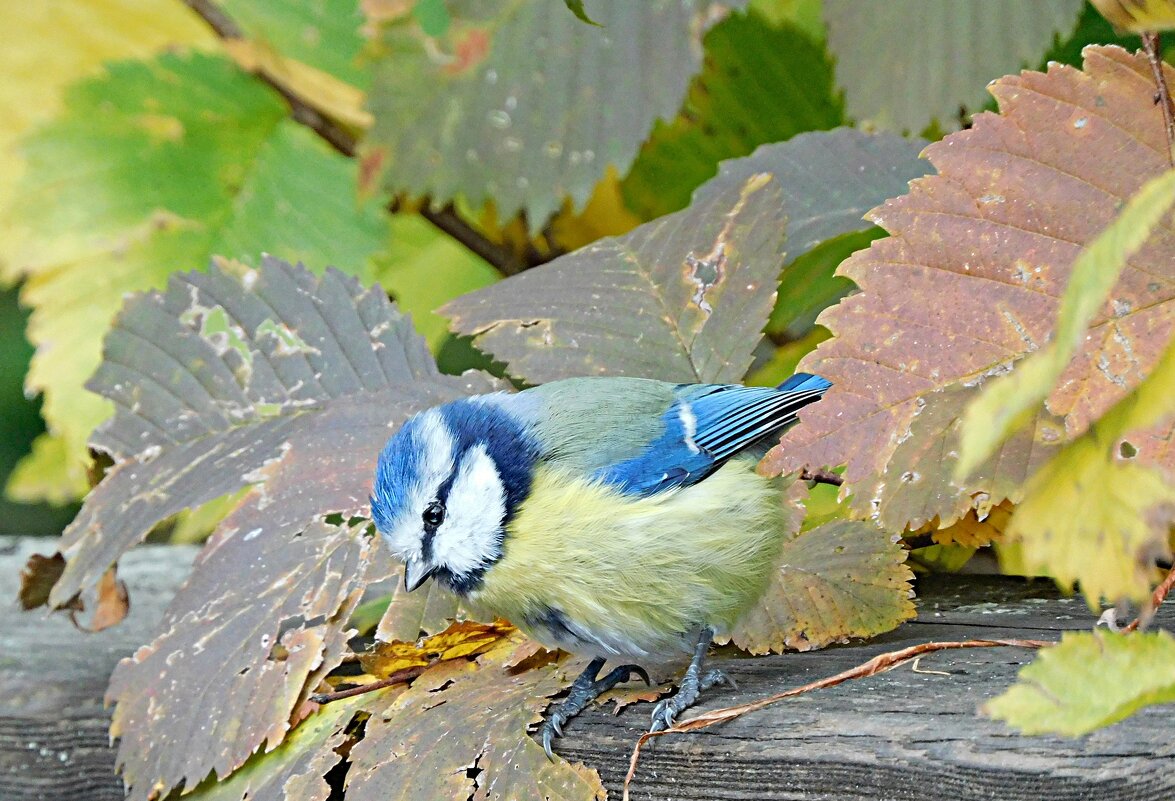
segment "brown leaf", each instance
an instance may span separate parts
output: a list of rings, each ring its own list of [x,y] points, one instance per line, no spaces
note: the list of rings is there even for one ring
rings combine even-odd
[[[502,620],[487,624],[471,621],[455,622],[446,629],[419,642],[376,642],[372,649],[360,655],[360,664],[366,673],[378,679],[384,679],[399,671],[412,667],[471,656],[485,652],[516,630],[513,626]]]
[[[128,590],[124,582],[117,578],[116,567],[112,566],[101,578],[96,589],[96,601],[93,605],[93,613],[89,621],[84,623],[79,621],[78,611],[71,611],[71,618],[75,624],[92,632],[100,631],[118,623],[127,615],[130,606]]]
[[[18,599],[23,609],[28,610],[44,605],[48,599],[50,591],[61,575],[65,566],[65,559],[59,552],[48,556],[36,553],[31,556],[21,572]]]
[[[211,770],[222,778],[243,764],[260,746],[272,751],[286,736],[293,713],[320,677],[338,664],[346,650],[345,624],[366,583],[390,572],[388,562],[372,556],[383,551],[378,542],[365,535],[363,526],[337,527],[319,521],[294,537],[263,537],[240,531],[211,542],[197,562],[198,567],[170,605],[155,640],[118,664],[111,679],[106,701],[116,703],[110,734],[120,738],[118,759],[132,799],[146,799],[155,789],[198,784]]]
[[[389,698],[381,693],[369,700],[365,739],[352,749],[346,783],[347,801],[386,801],[442,798],[497,799],[549,799],[553,801],[584,801],[607,797],[596,771],[558,759],[549,761],[538,743],[528,734],[528,728],[539,722],[551,696],[561,691],[586,662],[581,659],[512,674],[502,662],[516,649],[517,642],[508,641],[475,662],[457,660],[440,663],[418,678],[406,693]]]
[[[847,465],[844,476],[857,512],[876,513],[885,525],[955,520],[969,508],[1015,498],[1025,476],[1040,463],[1041,448],[1082,431],[1141,380],[1157,359],[1175,329],[1175,276],[1157,266],[1175,261],[1175,234],[1168,223],[1129,263],[1086,340],[1048,401],[1048,412],[996,455],[966,488],[951,485],[956,418],[977,385],[1046,341],[1074,259],[1146,179],[1166,169],[1166,139],[1146,60],[1114,47],[1092,47],[1085,50],[1085,72],[1054,64],[1047,72],[1004,77],[991,86],[1002,113],[978,115],[972,129],[948,137],[925,151],[940,173],[914,182],[909,193],[874,210],[870,216],[893,235],[850,258],[840,269],[862,289],[820,318],[835,333],[800,365],[832,380],[834,387],[769,454],[762,469],[776,474],[805,466]],[[904,476],[914,471],[924,479],[898,492]],[[894,462],[903,447],[912,452],[900,470]]]
[[[327,801],[331,794],[331,789],[324,777],[341,759],[353,736],[348,733],[349,724],[361,704],[361,699],[348,699],[330,704],[296,726],[282,744],[272,751],[255,753],[244,765],[223,782],[211,777],[183,798],[189,801],[305,801]]]
[[[509,364],[511,374],[537,384],[574,375],[630,375],[674,381],[738,381],[744,376],[774,301],[774,291],[782,264],[785,221],[780,182],[769,173],[758,172],[750,176],[719,177],[699,190],[691,207],[644,225],[623,236],[601,240],[543,266],[452,301],[441,311],[452,318],[452,329],[475,337],[478,345]]]
[[[473,373],[456,379],[440,375],[425,345],[378,287],[365,291],[355,280],[330,269],[320,279],[305,269],[267,258],[258,271],[231,264],[214,265],[208,272],[173,275],[168,291],[131,297],[104,343],[105,361],[88,386],[118,404],[119,412],[93,435],[94,447],[113,456],[115,463],[64,533],[58,548],[68,558],[65,570],[49,596],[49,604],[60,609],[85,587],[94,586],[123,551],[140,541],[155,523],[179,511],[252,486],[235,512],[222,524],[220,538],[239,532],[291,536],[317,514],[365,514],[375,456],[397,424],[416,410],[494,385]]]
[[[672,683],[669,683],[650,688],[641,686],[613,688],[597,697],[595,703],[600,706],[604,706],[609,703],[613,704],[612,714],[617,715],[625,708],[636,703],[647,702],[653,702],[673,691],[676,686]]]

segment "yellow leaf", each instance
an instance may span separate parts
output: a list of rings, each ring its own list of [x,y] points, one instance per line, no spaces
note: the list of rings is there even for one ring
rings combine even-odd
[[[68,3],[48,2],[6,3],[3,14],[4,44],[0,49],[0,108],[5,109],[0,125],[0,209],[7,206],[25,166],[15,146],[25,133],[54,116],[62,107],[62,90],[74,80],[94,73],[106,60],[147,57],[163,49],[183,45],[209,49],[217,47],[217,39],[207,25],[181,3],[170,0],[74,0]],[[11,259],[11,243],[7,223],[0,218],[0,279],[11,280],[16,278]]]
[[[1035,660],[1020,671],[1017,683],[982,707],[983,714],[1004,721],[1027,734],[1056,733],[1074,737],[1121,720],[1146,705],[1175,701],[1175,638],[1165,631],[1124,634],[1106,631],[1065,632],[1059,645],[1041,651]]]
[[[264,76],[356,134],[363,132],[372,125],[372,115],[364,109],[365,95],[362,90],[324,71],[292,58],[285,57],[264,42],[240,39],[232,39],[224,41],[224,47],[232,58],[245,70]]]
[[[1119,30],[1137,33],[1175,29],[1175,3],[1170,0],[1090,0],[1100,13]]]
[[[378,678],[386,678],[401,670],[483,653],[500,642],[514,631],[513,627],[504,621],[499,620],[489,624],[467,621],[453,623],[444,631],[426,638],[418,643],[397,641],[391,642],[377,642],[372,650],[360,655],[360,662],[365,672]]]
[[[1169,347],[1152,372],[1132,393],[1117,403],[1082,436],[1065,446],[1029,480],[1007,532],[1009,539],[1021,542],[1020,567],[1029,572],[1047,572],[1066,588],[1078,582],[1091,607],[1104,599],[1146,601],[1155,575],[1154,560],[1168,555],[1168,529],[1175,516],[1175,485],[1161,468],[1136,459],[1137,449],[1123,445],[1124,436],[1170,418],[1175,409],[1175,345]]]

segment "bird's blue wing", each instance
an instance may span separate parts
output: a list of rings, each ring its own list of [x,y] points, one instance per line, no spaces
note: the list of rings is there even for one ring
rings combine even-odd
[[[733,385],[682,385],[675,390],[675,399],[663,416],[664,432],[637,456],[596,471],[595,478],[618,487],[625,493],[646,496],[674,487],[687,486],[702,480],[734,455],[782,429],[795,420],[799,409],[819,398],[832,385],[823,378],[801,372],[776,388]]]

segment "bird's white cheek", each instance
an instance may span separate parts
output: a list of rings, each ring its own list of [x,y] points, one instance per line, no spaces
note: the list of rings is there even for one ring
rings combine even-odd
[[[417,559],[421,557],[421,534],[419,526],[410,526],[405,523],[401,523],[389,532],[382,532],[383,539],[390,552],[400,561],[407,561],[411,559]]]
[[[462,462],[460,471],[447,498],[445,520],[438,530],[433,543],[433,560],[459,575],[466,574],[490,563],[497,558],[501,539],[501,525],[505,515],[505,492],[496,466],[484,447],[480,445],[470,450]]]

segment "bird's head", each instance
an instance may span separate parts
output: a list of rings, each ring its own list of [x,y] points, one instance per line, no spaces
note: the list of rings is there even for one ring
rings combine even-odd
[[[506,524],[528,493],[537,453],[524,424],[509,408],[511,396],[493,395],[459,400],[421,413],[408,420],[389,440],[378,459],[371,498],[372,518],[392,553],[405,564],[405,586],[412,591],[432,576],[462,596],[477,589],[486,570],[501,556]]]

